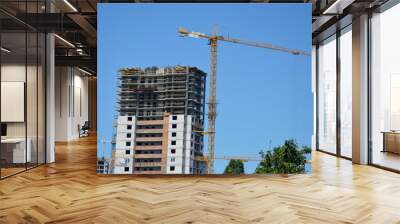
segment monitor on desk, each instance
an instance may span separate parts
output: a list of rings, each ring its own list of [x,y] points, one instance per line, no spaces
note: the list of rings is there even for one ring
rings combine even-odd
[[[5,123],[1,123],[1,137],[6,137],[7,135],[7,124]]]

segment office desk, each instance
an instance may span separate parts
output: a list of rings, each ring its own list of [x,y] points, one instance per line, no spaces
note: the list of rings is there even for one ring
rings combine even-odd
[[[16,164],[28,162],[31,162],[31,139],[28,138],[26,142],[25,142],[25,138],[7,138],[5,139],[1,139],[2,160],[3,159],[5,159],[6,163],[12,163]],[[25,145],[27,145],[26,150],[25,152]],[[28,144],[26,144],[27,141]]]
[[[400,154],[400,132],[393,132],[390,131],[386,132],[382,132],[383,134],[383,151],[381,152],[390,152],[398,154]]]

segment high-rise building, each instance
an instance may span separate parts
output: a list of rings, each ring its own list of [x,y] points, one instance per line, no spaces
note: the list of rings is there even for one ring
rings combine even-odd
[[[115,124],[116,132],[113,142],[112,159],[112,174],[199,174],[207,172],[204,162],[197,160],[196,157],[203,156],[203,144],[205,93],[205,85],[206,73],[194,67],[184,66],[176,66],[174,67],[149,67],[144,69],[136,68],[124,68],[119,71],[119,83],[117,116]]]
[[[97,173],[100,174],[109,174],[110,165],[108,161],[103,156],[102,158],[98,158],[97,165]]]

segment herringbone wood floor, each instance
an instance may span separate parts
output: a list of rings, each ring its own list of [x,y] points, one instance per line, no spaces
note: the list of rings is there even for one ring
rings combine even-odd
[[[313,153],[313,173],[309,175],[282,176],[200,177],[143,177],[121,176],[98,176],[95,172],[96,150],[96,140],[92,137],[80,141],[57,145],[56,163],[40,167],[7,179],[0,181],[0,223],[158,223],[366,223],[400,223],[400,175],[368,166],[353,165],[348,161],[321,153]]]

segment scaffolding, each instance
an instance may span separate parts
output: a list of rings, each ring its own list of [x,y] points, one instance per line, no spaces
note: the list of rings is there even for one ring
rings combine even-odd
[[[182,166],[182,173],[196,174],[205,172],[205,168],[200,168],[199,161],[195,161],[192,152],[196,155],[203,155],[203,136],[192,131],[193,127],[202,130],[204,125],[205,97],[205,87],[206,73],[194,67],[187,66],[157,67],[153,66],[145,68],[123,68],[119,70],[118,80],[117,107],[116,129],[124,133],[129,132],[130,136],[129,145],[124,145],[127,141],[125,136],[116,137],[115,144],[120,146],[113,151],[113,162],[120,172],[125,172],[120,168],[126,168],[134,173],[149,174],[165,173],[169,162],[171,158],[167,156],[170,149],[169,141],[170,117],[175,115],[183,117],[180,121],[183,125],[183,138],[179,139],[181,146],[178,150],[182,150],[179,159]],[[128,125],[130,126],[129,131],[124,130]],[[176,157],[172,156],[175,162]],[[175,137],[174,141],[179,141]],[[192,166],[192,162],[197,164]]]
[[[172,114],[178,114],[193,115],[204,121],[205,84],[206,73],[203,72],[195,67],[183,66],[176,66],[163,68],[155,67],[149,67],[144,69],[138,68],[124,68],[119,70],[118,112],[119,115],[127,115],[136,116],[140,119],[146,119],[150,117],[157,118],[161,118],[164,112]]]

